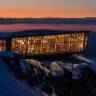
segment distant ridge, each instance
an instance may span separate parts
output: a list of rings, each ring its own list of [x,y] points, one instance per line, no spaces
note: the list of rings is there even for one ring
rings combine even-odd
[[[89,24],[96,25],[96,17],[92,17],[80,18],[48,18],[50,17],[46,18],[6,18],[0,17],[0,24],[11,24],[20,23],[33,24]]]

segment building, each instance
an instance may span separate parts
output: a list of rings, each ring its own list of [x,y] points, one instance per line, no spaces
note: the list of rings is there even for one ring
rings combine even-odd
[[[25,58],[47,59],[62,58],[72,55],[76,54],[80,54],[84,52],[85,51],[88,39],[88,35],[90,31],[71,31],[57,30],[53,30],[39,29],[37,30],[28,30],[22,31],[11,33],[0,33],[0,51],[4,50],[5,51],[11,51],[18,54],[20,57]]]

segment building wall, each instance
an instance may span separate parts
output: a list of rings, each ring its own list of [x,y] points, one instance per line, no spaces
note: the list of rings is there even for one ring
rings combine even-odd
[[[86,50],[84,55],[86,56],[95,57],[96,59],[96,32],[91,32],[88,39],[88,43],[86,47]]]
[[[6,39],[6,49],[7,51],[11,51],[11,47],[12,39]]]

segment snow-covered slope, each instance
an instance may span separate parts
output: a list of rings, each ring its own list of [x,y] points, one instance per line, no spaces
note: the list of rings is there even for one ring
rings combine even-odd
[[[92,69],[92,70],[94,70],[94,72],[96,73],[96,58],[92,58],[92,57],[85,57],[81,55],[77,57],[78,61],[77,63],[75,63],[72,73],[73,73],[73,78],[78,79],[78,75],[80,75],[81,73],[81,69],[84,68],[86,66]],[[78,63],[79,62],[79,63]]]
[[[0,57],[0,96],[41,96],[39,95],[29,88],[27,88],[29,87],[25,85],[14,77],[15,76],[11,76],[13,75],[9,73],[11,72],[9,72],[6,65],[2,59]]]

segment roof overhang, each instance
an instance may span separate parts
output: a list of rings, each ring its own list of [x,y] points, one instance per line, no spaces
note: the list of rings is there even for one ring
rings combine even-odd
[[[13,32],[9,33],[4,33],[0,34],[0,39],[8,38],[12,38],[23,37],[38,36],[51,35],[64,34],[77,33],[88,33],[92,31],[87,30],[89,31],[83,30],[77,31],[79,30],[75,31],[77,30],[73,31],[75,30],[70,31],[62,30],[53,30],[41,29],[37,29],[35,30],[27,30],[11,33]]]

